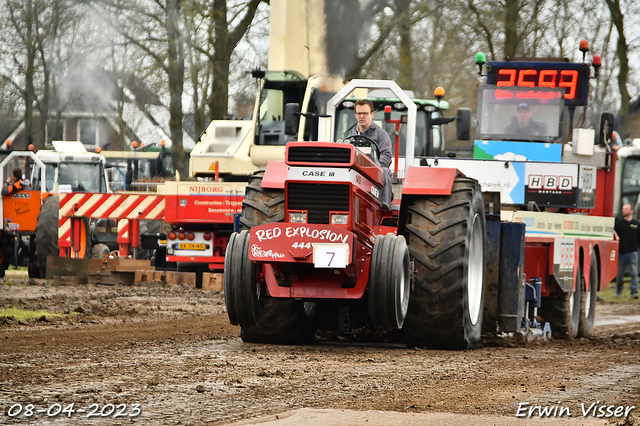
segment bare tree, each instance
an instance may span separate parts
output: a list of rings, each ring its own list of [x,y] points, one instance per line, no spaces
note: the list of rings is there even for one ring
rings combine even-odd
[[[168,53],[166,71],[168,75],[169,85],[170,104],[169,108],[170,114],[170,120],[169,125],[172,142],[172,165],[174,170],[178,170],[183,177],[188,176],[188,168],[186,164],[183,145],[183,133],[182,124],[183,120],[182,99],[184,84],[185,61],[184,52],[184,43],[180,26],[181,0],[167,0],[166,7],[166,25],[167,31]]]
[[[149,0],[142,2],[134,0],[102,0],[87,3],[98,15],[103,17],[108,25],[131,46],[137,48],[142,54],[139,59],[142,72],[141,78],[146,81],[149,76],[154,75],[161,80],[166,80],[165,90],[168,94],[169,128],[171,139],[172,166],[183,177],[188,176],[188,166],[184,160],[182,117],[182,101],[184,82],[184,45],[181,10],[183,0]]]
[[[465,27],[487,47],[490,58],[496,60],[506,57],[519,57],[535,56],[537,52],[537,46],[541,36],[541,30],[544,26],[540,20],[540,12],[547,6],[547,0],[506,0],[499,2],[488,0],[466,0],[465,4],[460,2],[459,10],[466,23]]]
[[[195,27],[193,17],[187,19],[191,24],[192,36],[189,40],[189,46],[195,52],[206,57],[209,63],[206,67],[199,66],[208,73],[205,77],[210,86],[206,92],[206,100],[202,98],[202,108],[206,102],[210,119],[220,119],[228,115],[229,81],[232,55],[234,50],[252,24],[260,3],[266,0],[251,0],[244,2],[230,2],[226,0],[213,0],[208,8],[203,4],[194,3],[193,12],[200,13],[200,22],[207,39],[202,40],[202,35],[198,36]],[[204,107],[197,111],[197,127],[202,126],[199,132],[203,130],[204,124]],[[199,78],[202,74],[199,70],[192,70],[192,80]],[[198,98],[205,94],[202,90],[197,92]],[[199,86],[196,81],[192,81],[195,89]],[[192,61],[192,65],[196,66],[196,61]]]
[[[612,22],[616,29],[618,36],[616,47],[616,52],[618,60],[618,89],[620,96],[620,108],[618,112],[618,127],[626,130],[629,117],[630,95],[627,86],[627,81],[629,73],[629,60],[628,56],[629,50],[625,35],[625,30],[624,15],[621,7],[620,0],[605,0],[611,15]]]
[[[52,73],[53,68],[60,64],[60,51],[65,31],[70,31],[76,17],[72,6],[63,1],[45,0],[30,0],[22,1],[10,0],[5,3],[5,19],[7,31],[3,32],[3,54],[10,58],[1,77],[22,98],[23,116],[27,145],[33,144],[40,148],[46,139],[46,126],[51,106],[52,86],[55,77]]]

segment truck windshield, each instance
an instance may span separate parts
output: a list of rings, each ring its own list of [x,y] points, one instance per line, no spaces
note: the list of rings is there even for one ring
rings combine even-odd
[[[502,88],[494,86],[481,86],[479,91],[478,114],[477,112],[478,122],[476,135],[477,139],[491,140],[538,141],[556,141],[560,138],[562,113],[564,105],[564,89],[555,89]]]
[[[58,182],[59,192],[106,192],[105,182],[102,175],[103,169],[101,163],[75,163],[60,163],[58,173]],[[47,178],[50,179],[49,176],[53,177],[53,173],[50,174],[48,169]]]
[[[635,210],[639,211],[637,207],[638,195],[640,192],[640,159],[631,157],[626,159],[624,163],[621,181],[621,204],[631,203]]]
[[[337,111],[336,118],[336,139],[344,139],[356,125],[356,121],[353,109],[346,108]],[[415,146],[414,155],[420,157],[427,156],[426,135],[426,113],[422,110],[418,110],[417,113]],[[391,141],[393,151],[395,140],[395,124],[387,124],[384,120],[384,110],[376,110],[374,115],[373,122],[386,130],[389,134]],[[440,126],[434,126],[432,137],[434,155],[438,156],[442,154],[443,146],[443,136]],[[407,128],[406,124],[401,124],[400,129],[400,138],[399,157],[405,157],[405,148]],[[406,114],[406,111],[402,111],[392,110],[391,119],[398,119],[402,114]],[[438,117],[441,115],[437,112],[433,112],[433,118]]]
[[[269,73],[265,78],[263,88],[260,95],[259,103],[256,120],[256,144],[261,145],[285,145],[287,141],[284,133],[285,127],[284,116],[284,108],[287,103],[295,103],[302,104],[305,93],[306,85],[307,81],[298,74],[293,72],[283,72],[281,73]]]

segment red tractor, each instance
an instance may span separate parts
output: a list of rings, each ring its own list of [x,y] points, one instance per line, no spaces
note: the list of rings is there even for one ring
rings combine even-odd
[[[310,342],[318,328],[352,332],[370,327],[381,332],[401,330],[404,342],[410,346],[453,349],[473,348],[480,340],[483,319],[485,263],[485,218],[483,197],[477,181],[462,175],[455,169],[406,166],[402,185],[394,184],[396,198],[390,210],[383,210],[380,200],[383,184],[383,171],[365,151],[377,151],[376,143],[361,135],[350,143],[320,142],[294,142],[287,144],[285,162],[269,162],[264,175],[256,175],[248,185],[240,221],[247,228],[231,236],[226,252],[224,272],[225,303],[231,323],[240,325],[242,339],[247,342],[294,344]],[[377,82],[363,86],[391,89],[406,106],[410,123],[417,107],[394,82]],[[411,127],[406,142],[406,165],[413,164],[413,141]],[[343,96],[364,82],[354,80],[335,97]],[[333,128],[330,118],[323,128]]]

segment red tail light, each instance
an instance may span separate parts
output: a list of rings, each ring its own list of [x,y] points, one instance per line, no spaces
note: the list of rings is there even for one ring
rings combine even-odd
[[[211,233],[207,232],[205,232],[203,236],[203,239],[206,241],[210,241],[212,237]]]
[[[172,231],[168,233],[168,239],[173,240],[177,239],[176,238],[176,233]]]
[[[178,239],[180,240],[184,240],[185,238],[185,233],[183,232],[179,232],[178,235]]]
[[[195,236],[193,232],[188,232],[187,234],[187,238],[190,242],[191,241],[195,238]]]

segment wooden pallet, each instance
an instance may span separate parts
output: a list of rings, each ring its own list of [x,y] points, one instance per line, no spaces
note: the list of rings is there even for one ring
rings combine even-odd
[[[134,284],[138,284],[142,282],[160,281],[165,285],[184,285],[192,288],[196,288],[196,272],[190,272],[163,271],[147,270],[145,271],[141,270],[135,272],[134,280]]]
[[[47,277],[54,280],[60,285],[96,284],[103,285],[134,285],[151,281],[160,281],[165,285],[184,285],[191,288],[196,288],[196,272],[157,271],[150,264],[149,260],[137,260],[124,258],[106,259],[82,259],[50,257],[47,261]],[[203,273],[202,290],[207,291],[223,291],[223,273]]]

